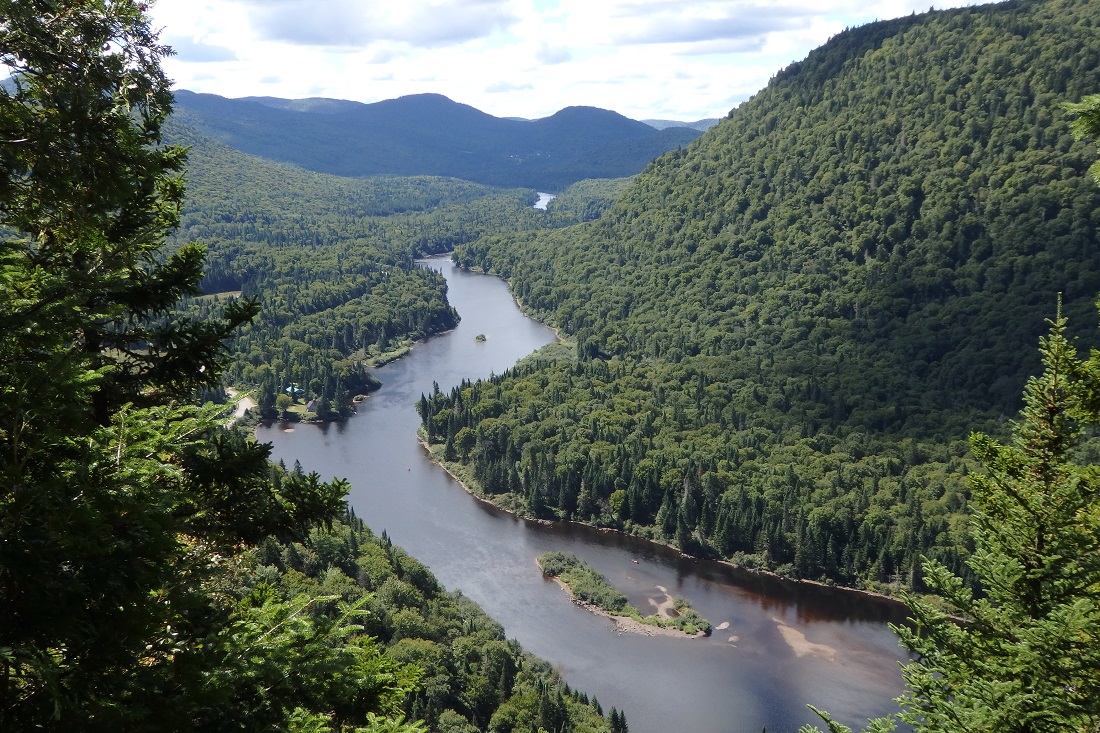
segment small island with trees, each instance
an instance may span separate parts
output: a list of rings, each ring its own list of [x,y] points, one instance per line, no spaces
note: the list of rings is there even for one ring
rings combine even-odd
[[[659,603],[657,613],[644,616],[631,604],[623,593],[611,585],[604,576],[570,553],[551,551],[539,556],[535,561],[544,574],[554,579],[569,593],[576,604],[594,612],[614,619],[618,628],[645,633],[650,633],[643,625],[693,637],[710,635],[712,624],[692,608],[690,602],[681,597],[671,598],[663,588],[658,587],[668,598],[668,603]]]

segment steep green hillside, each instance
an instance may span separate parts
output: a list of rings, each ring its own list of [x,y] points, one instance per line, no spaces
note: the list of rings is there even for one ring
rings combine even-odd
[[[551,221],[562,226],[598,219],[628,187],[632,178],[619,178],[617,179],[590,179],[578,182],[553,199],[547,206],[547,212]]]
[[[1086,172],[1097,151],[1071,137],[1062,104],[1100,89],[1100,3],[1095,0],[1008,3],[926,14],[847,31],[781,73],[761,92],[688,148],[657,159],[599,221],[558,232],[499,237],[460,247],[459,260],[509,277],[523,302],[576,339],[579,362],[528,363],[510,376],[425,400],[421,407],[433,439],[450,442],[455,458],[468,457],[489,494],[504,494],[539,515],[572,517],[614,525],[674,542],[689,551],[735,557],[803,576],[862,583],[905,580],[920,552],[939,556],[958,571],[966,543],[965,436],[973,427],[998,432],[1000,421],[1016,412],[1024,380],[1038,365],[1036,346],[1061,292],[1075,333],[1091,333],[1097,321],[1092,303],[1100,289],[1100,193]]]
[[[303,542],[264,540],[251,553],[251,572],[241,574],[239,587],[233,590],[239,607],[250,610],[262,603],[280,602],[298,610],[303,618],[320,629],[339,620],[351,608],[360,610],[361,632],[375,639],[391,662],[419,669],[419,683],[403,702],[403,710],[409,720],[423,720],[431,730],[470,733],[478,731],[570,730],[579,733],[606,733],[615,731],[620,714],[611,707],[605,720],[599,701],[580,691],[571,690],[549,663],[523,650],[517,641],[506,639],[502,627],[460,592],[444,590],[430,570],[391,542],[385,532],[378,537],[352,513],[326,530],[314,530]]]

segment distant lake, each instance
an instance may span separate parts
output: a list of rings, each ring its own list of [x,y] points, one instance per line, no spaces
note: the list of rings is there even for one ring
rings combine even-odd
[[[414,437],[419,421],[413,404],[437,382],[444,391],[462,381],[502,373],[520,358],[555,338],[547,327],[522,315],[501,279],[456,269],[447,258],[433,258],[424,264],[443,273],[449,284],[448,297],[463,319],[455,330],[417,345],[407,357],[375,371],[384,386],[358,407],[358,415],[343,424],[260,427],[257,438],[274,444],[274,459],[351,481],[350,501],[358,515],[430,567],[441,582],[475,600],[528,650],[552,662],[570,685],[597,697],[604,709],[624,709],[631,733],[757,733],[765,726],[774,733],[793,732],[802,724],[819,722],[805,704],[824,708],[849,726],[891,711],[902,686],[897,661],[902,653],[886,623],[900,621],[906,614],[900,605],[868,596],[773,578],[710,562],[682,558],[678,552],[640,540],[575,525],[549,526],[518,519],[472,498],[426,456]],[[703,640],[619,634],[611,622],[573,605],[562,590],[538,571],[534,558],[549,550],[572,552],[604,574],[643,611],[662,596],[658,586],[689,599],[697,610],[719,628]]]
[[[546,210],[549,202],[556,198],[557,195],[543,192],[538,192],[538,199],[534,205],[534,208],[542,210]]]

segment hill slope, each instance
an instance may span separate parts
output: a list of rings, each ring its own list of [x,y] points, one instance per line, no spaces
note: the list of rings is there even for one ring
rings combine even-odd
[[[533,209],[534,191],[503,190],[461,180],[426,176],[347,178],[308,171],[243,153],[198,133],[173,118],[166,127],[167,141],[189,146],[187,200],[175,238],[180,242],[201,241],[208,247],[202,297],[189,304],[195,315],[204,318],[220,298],[237,293],[259,299],[262,309],[257,321],[236,335],[229,347],[235,358],[226,373],[232,384],[258,384],[261,408],[271,416],[277,391],[294,382],[338,409],[347,409],[347,397],[377,385],[363,365],[392,359],[415,340],[455,326],[457,315],[446,301],[446,284],[437,272],[416,266],[415,257],[442,252],[488,233],[563,226],[599,216],[624,183],[620,181],[587,181],[567,189],[545,212]]]
[[[228,99],[214,95],[177,91],[175,116],[195,130],[249,154],[294,164],[308,170],[344,176],[388,175],[429,175],[453,177],[493,185],[560,190],[581,179],[623,177],[638,173],[652,158],[694,140],[701,133],[684,127],[659,130],[609,111],[590,107],[571,107],[540,120],[520,121],[497,118],[439,95],[421,94],[370,104],[326,100]]]
[[[422,404],[429,432],[468,456],[488,493],[507,493],[533,513],[608,523],[673,542],[690,551],[736,557],[803,576],[869,583],[905,579],[921,553],[937,555],[959,570],[965,550],[965,436],[973,427],[996,431],[1000,420],[1015,413],[1025,377],[1038,365],[1036,346],[1061,292],[1077,334],[1093,333],[1100,280],[1100,193],[1085,173],[1096,150],[1073,140],[1059,105],[1100,89],[1100,2],[1093,0],[1005,3],[915,16],[847,31],[778,75],[765,89],[690,147],[655,161],[601,220],[562,232],[483,241],[460,248],[460,260],[509,276],[523,302],[577,338],[580,362],[530,363],[511,376]]]

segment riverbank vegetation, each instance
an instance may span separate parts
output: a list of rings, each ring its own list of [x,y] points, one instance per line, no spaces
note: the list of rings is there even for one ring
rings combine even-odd
[[[225,427],[224,407],[194,405],[196,395],[218,394],[228,357],[223,342],[261,313],[245,286],[243,295],[195,300],[208,310],[172,314],[180,297],[199,295],[205,248],[188,242],[165,246],[183,206],[185,149],[161,143],[173,96],[159,63],[167,52],[150,26],[146,4],[127,0],[72,2],[0,0],[0,62],[15,75],[0,87],[0,237],[0,702],[0,730],[368,731],[395,733],[546,730],[609,733],[627,730],[622,713],[603,716],[598,702],[568,688],[548,665],[526,654],[470,601],[442,589],[427,570],[345,513],[346,482],[271,466],[269,448]]]
[[[256,299],[261,305],[257,319],[234,334],[228,345],[233,357],[225,370],[229,382],[255,386],[261,414],[276,417],[275,399],[292,387],[303,390],[302,399],[321,401],[330,408],[321,419],[339,418],[351,412],[351,397],[378,388],[368,368],[398,358],[420,339],[455,327],[458,317],[446,300],[446,286],[439,273],[417,266],[416,258],[441,253],[490,233],[531,230],[569,225],[602,213],[623,183],[584,181],[565,191],[545,212],[533,209],[534,191],[498,189],[449,178],[413,177],[344,178],[307,171],[247,155],[189,129],[182,119],[166,121],[166,137],[189,148],[187,196],[174,246],[201,241],[208,251],[201,296],[183,301],[182,312],[197,319],[209,317],[226,298]]]
[[[613,616],[629,618],[646,625],[678,630],[690,636],[711,634],[712,625],[692,608],[689,601],[681,597],[674,598],[672,609],[667,609],[664,614],[656,613],[643,616],[639,610],[628,602],[627,597],[609,583],[605,577],[572,554],[554,551],[541,554],[536,561],[539,567],[545,575],[559,580],[574,599],[587,606],[592,606]]]
[[[798,577],[891,591],[923,587],[921,557],[932,557],[967,579],[969,495],[964,476],[976,466],[965,437],[972,428],[1002,436],[1027,376],[1039,367],[1034,348],[1061,292],[1071,336],[1091,334],[1100,282],[1100,194],[1086,174],[1096,149],[1072,136],[1062,104],[1100,88],[1100,40],[1091,24],[1100,9],[1093,0],[994,4],[918,15],[846,31],[775,77],[771,84],[690,147],[655,160],[599,220],[564,230],[488,237],[458,247],[455,260],[508,278],[523,305],[576,341],[578,358],[532,361],[501,376],[425,397],[421,411],[430,441],[449,442],[490,496],[506,496],[530,515],[611,526],[678,546],[691,554],[724,558]]]
[[[386,534],[376,535],[350,511],[341,519],[299,541],[265,538],[249,555],[250,572],[242,576],[244,584],[237,592],[243,599],[258,594],[272,595],[286,603],[305,607],[302,615],[317,624],[330,623],[353,608],[362,633],[377,641],[387,659],[419,670],[418,684],[407,694],[400,708],[409,720],[422,720],[428,729],[460,733],[489,730],[508,733],[540,728],[588,733],[616,733],[609,720],[626,718],[612,707],[605,716],[599,701],[569,687],[548,663],[524,651],[516,641],[506,639],[502,628],[460,592],[445,590],[428,569],[390,541]]]

